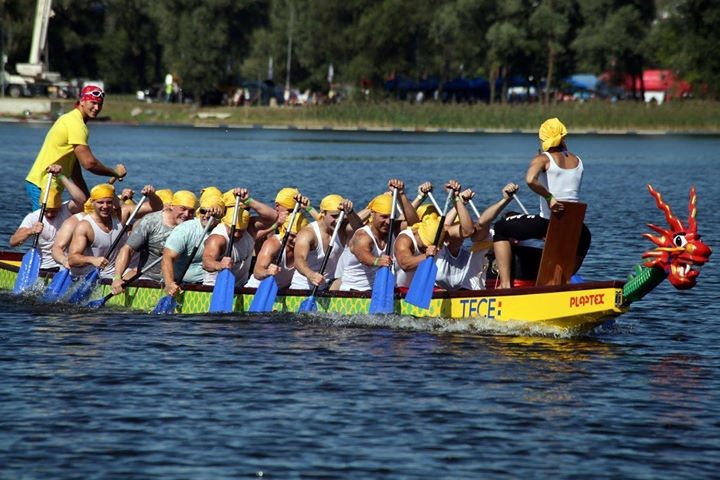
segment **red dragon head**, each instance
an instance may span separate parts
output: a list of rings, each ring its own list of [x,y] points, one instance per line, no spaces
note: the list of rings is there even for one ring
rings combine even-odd
[[[690,190],[689,215],[687,229],[678,218],[674,216],[669,205],[663,201],[661,194],[648,184],[649,193],[655,198],[657,206],[664,212],[669,229],[660,228],[652,224],[647,224],[650,228],[659,234],[659,237],[645,232],[643,236],[653,242],[658,247],[645,253],[641,256],[646,259],[644,265],[648,267],[658,267],[664,269],[668,276],[668,280],[678,289],[689,289],[695,286],[701,267],[708,261],[712,251],[707,245],[700,240],[701,236],[697,232],[696,216],[697,212],[696,203],[696,191],[694,185]]]

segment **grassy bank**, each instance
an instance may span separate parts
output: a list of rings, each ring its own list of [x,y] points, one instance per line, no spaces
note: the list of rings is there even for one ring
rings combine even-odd
[[[300,128],[334,127],[339,128],[399,128],[422,129],[431,128],[454,129],[510,129],[533,130],[545,119],[557,115],[573,130],[623,131],[630,130],[651,130],[681,132],[720,132],[720,102],[676,101],[660,105],[631,102],[608,103],[604,102],[568,103],[546,106],[535,104],[495,105],[478,104],[472,105],[438,104],[430,103],[419,105],[397,102],[373,103],[343,103],[335,105],[300,107],[200,107],[189,105],[138,102],[131,97],[110,96],[102,113],[114,121],[171,124],[212,124],[286,126],[291,125]]]

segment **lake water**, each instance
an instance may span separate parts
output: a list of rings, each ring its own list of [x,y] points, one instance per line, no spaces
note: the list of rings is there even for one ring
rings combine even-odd
[[[613,323],[583,338],[529,337],[482,320],[459,325],[406,318],[266,316],[162,317],[108,310],[89,313],[68,308],[51,310],[0,292],[0,479],[300,478],[717,478],[720,471],[720,277],[714,259],[706,266],[695,289],[681,292],[664,283]],[[538,142],[533,135],[386,133],[207,128],[138,127],[92,124],[90,144],[95,154],[106,163],[124,162],[130,172],[124,184],[138,190],[148,182],[165,189],[247,186],[254,197],[271,202],[278,188],[295,184],[316,203],[327,193],[341,193],[362,207],[395,176],[405,180],[412,192],[425,179],[439,184],[452,177],[476,189],[479,208],[498,198],[501,187],[510,180],[520,183]],[[665,227],[665,219],[644,187],[651,182],[685,221],[689,187],[698,187],[698,229],[711,247],[719,248],[720,136],[572,136],[568,146],[585,160],[583,195],[589,205],[586,220],[593,233],[593,244],[580,273],[587,279],[624,279],[652,243],[641,237],[650,222]],[[50,125],[0,125],[0,189],[2,249],[29,208],[21,183]],[[523,185],[519,194],[528,208],[536,208],[536,197]],[[100,179],[86,174],[89,185]]]

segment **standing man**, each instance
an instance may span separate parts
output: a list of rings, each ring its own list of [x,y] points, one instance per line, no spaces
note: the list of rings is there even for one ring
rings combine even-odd
[[[563,212],[563,202],[578,202],[584,167],[580,157],[568,151],[565,139],[568,133],[564,124],[557,117],[544,121],[539,130],[540,151],[531,161],[526,174],[526,182],[529,188],[540,196],[540,215],[513,215],[500,220],[494,224],[493,246],[502,288],[512,288],[511,272],[512,256],[510,240],[542,239],[546,235],[550,217],[552,212]],[[579,269],[590,245],[591,235],[587,226],[583,225],[576,258],[575,272]]]
[[[81,91],[80,96],[73,110],[63,115],[53,124],[46,137],[42,147],[26,178],[26,191],[33,209],[38,209],[40,205],[40,188],[46,181],[47,168],[52,164],[60,165],[64,174],[71,178],[78,187],[89,197],[89,190],[83,178],[81,167],[96,175],[107,176],[122,179],[127,173],[124,165],[118,163],[114,169],[106,166],[94,156],[88,145],[89,132],[86,124],[88,120],[96,118],[102,110],[105,93],[99,86],[87,85]],[[57,187],[61,192],[65,187],[58,183]]]

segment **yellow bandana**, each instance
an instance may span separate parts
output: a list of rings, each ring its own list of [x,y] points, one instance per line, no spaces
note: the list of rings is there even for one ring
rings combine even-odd
[[[185,207],[189,209],[193,209],[197,208],[197,199],[194,193],[186,190],[176,191],[172,198],[172,205]]]
[[[568,133],[566,128],[562,122],[557,118],[552,118],[547,120],[540,126],[539,133],[539,138],[542,142],[542,150],[546,151],[553,147],[556,147],[560,145],[563,139]]]
[[[213,186],[209,186],[200,190],[200,198],[199,200],[202,205],[202,203],[204,198],[208,197],[217,196],[222,196],[223,194],[217,187]]]
[[[295,197],[300,194],[299,190],[295,188],[287,187],[279,191],[275,198],[275,203],[284,208],[289,209],[293,209],[295,206]]]
[[[296,217],[290,230],[290,234],[298,234],[299,230],[308,225],[308,221],[302,214],[298,213]],[[291,215],[289,215],[283,224],[279,228],[279,233],[281,237],[284,237],[288,227],[290,220]]]
[[[173,192],[169,189],[162,189],[155,192],[155,193],[162,201],[164,205],[172,203],[173,196]]]
[[[338,211],[344,199],[340,195],[334,194],[330,194],[323,198],[320,204],[320,211]]]
[[[436,214],[432,213],[425,216],[421,222],[415,224],[412,228],[417,231],[422,242],[426,247],[434,244],[434,242],[438,227],[440,223],[440,217]]]
[[[99,184],[92,188],[90,192],[89,201],[96,201],[102,198],[111,198],[115,196],[115,190],[113,186],[109,184]]]
[[[387,194],[382,194],[377,196],[369,203],[368,208],[372,211],[379,214],[384,215],[390,215],[392,210],[392,196]]]
[[[247,228],[249,224],[250,216],[249,212],[241,208],[239,213],[237,222],[236,227],[239,230],[243,230]],[[234,203],[232,207],[227,207],[225,215],[222,218],[222,222],[228,226],[232,226],[232,223],[235,209]]]
[[[437,210],[433,204],[422,204],[424,205],[420,205],[417,209],[417,214],[421,221],[425,216],[433,214],[438,215],[438,211]]]
[[[55,186],[51,185],[49,191],[46,208],[59,208],[62,204],[62,192],[58,190]],[[44,186],[41,190],[41,194],[40,198],[41,202],[44,198],[45,190]]]

